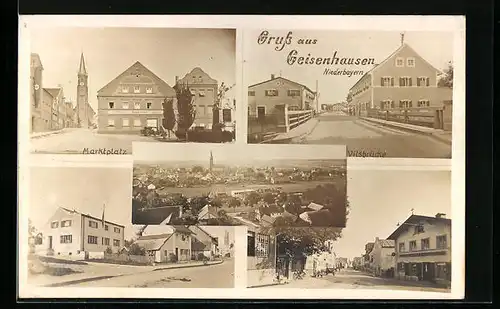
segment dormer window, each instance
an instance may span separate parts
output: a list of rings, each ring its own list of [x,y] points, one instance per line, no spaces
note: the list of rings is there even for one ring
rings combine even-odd
[[[140,109],[141,108],[140,103],[141,102],[135,102],[134,105],[134,109]]]
[[[122,86],[121,91],[123,93],[128,93],[129,91],[129,87],[127,86]]]
[[[125,109],[129,109],[129,103],[127,102],[123,102],[122,104],[122,108]]]
[[[150,94],[153,93],[153,88],[151,87],[146,87],[146,93]]]
[[[397,57],[396,60],[396,67],[404,67],[404,58],[400,57]]]
[[[140,86],[134,86],[134,93],[140,93]]]

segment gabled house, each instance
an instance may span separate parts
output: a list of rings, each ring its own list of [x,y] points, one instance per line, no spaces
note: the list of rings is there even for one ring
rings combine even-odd
[[[372,270],[376,276],[392,277],[394,276],[395,262],[395,245],[394,240],[386,239],[379,239],[378,236],[375,240],[374,245],[370,253],[370,257],[371,263],[370,265]]]
[[[445,214],[439,213],[434,217],[418,215],[412,215],[405,220],[387,239],[391,240],[395,242],[395,256],[396,278],[404,280],[419,280],[430,281],[447,285],[451,285],[451,220],[446,218]]]
[[[218,218],[217,212],[215,208],[209,205],[206,205],[199,211],[198,216],[198,220],[201,221],[206,221],[210,219],[214,219]]]
[[[218,239],[210,234],[206,230],[199,226],[193,225],[188,228],[193,232],[193,237],[191,237],[191,242],[192,252],[191,250],[192,259],[199,259],[199,255],[203,255],[209,259],[213,259],[218,253]]]
[[[183,226],[176,226],[162,225],[154,226],[150,225],[144,230],[142,235],[135,241],[139,246],[145,248],[147,254],[154,257],[154,262],[158,263],[184,261],[189,261],[191,258],[191,248],[192,238],[194,233],[188,228]]]
[[[452,93],[451,89],[438,87],[439,76],[443,73],[433,66],[408,44],[402,43],[400,47],[377,65],[367,72],[350,88],[348,96],[349,100],[348,107],[351,113],[360,116],[366,116],[370,109],[383,110],[390,110],[402,108],[421,108],[423,109],[442,108],[446,102],[452,100]]]
[[[63,90],[60,86],[57,88],[44,88],[44,92],[46,93],[46,101],[52,99],[51,106],[51,129],[56,130],[64,128],[65,121],[66,117],[65,112],[66,112],[65,101]]]

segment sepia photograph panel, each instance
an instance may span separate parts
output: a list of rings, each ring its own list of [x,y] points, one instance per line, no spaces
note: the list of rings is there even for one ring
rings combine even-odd
[[[451,171],[385,171],[357,170],[349,171],[348,180],[349,205],[346,228],[264,228],[248,225],[247,248],[247,283],[249,288],[314,289],[366,289],[439,292],[451,293],[451,269],[452,265],[451,244]]]
[[[132,199],[132,223],[138,224],[237,225],[251,224],[261,226],[301,226],[305,227],[318,226],[345,227],[347,198],[346,193],[346,163],[345,146],[265,145],[218,145],[198,144],[200,145],[134,143],[134,156]]]
[[[244,83],[248,90],[248,143],[295,144],[334,144],[347,145],[348,157],[451,158],[453,74],[453,32],[428,31],[424,32],[412,31],[407,32],[344,30],[306,30],[288,31],[272,29],[268,30],[244,30],[243,41]]]
[[[31,184],[28,231],[28,243],[19,245],[29,245],[29,253],[26,260],[28,271],[27,285],[37,287],[69,287],[73,288],[86,287],[176,288],[234,288],[235,228],[230,226],[210,226],[160,225],[154,226],[132,225],[129,207],[130,202],[131,172],[128,168],[54,167],[30,167]]]
[[[51,27],[29,23],[30,63],[30,137],[32,153],[130,155],[133,141],[168,142],[196,142],[229,143],[235,141],[236,77],[236,29],[175,28]]]

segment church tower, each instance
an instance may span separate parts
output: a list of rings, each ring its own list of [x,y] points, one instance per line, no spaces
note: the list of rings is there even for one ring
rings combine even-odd
[[[81,56],[78,74],[77,97],[77,116],[78,126],[86,128],[89,126],[88,120],[89,121],[87,113],[88,97],[88,76],[85,64],[84,56],[82,52]]]
[[[212,171],[214,162],[213,157],[212,151],[210,151],[210,165],[209,170]]]

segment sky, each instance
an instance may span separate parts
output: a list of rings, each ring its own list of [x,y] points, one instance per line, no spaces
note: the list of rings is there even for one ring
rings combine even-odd
[[[364,253],[365,243],[374,241],[376,236],[382,239],[387,238],[397,227],[397,223],[403,223],[411,214],[411,209],[414,208],[414,214],[428,216],[434,216],[438,213],[445,213],[448,218],[452,218],[451,207],[451,171],[440,171],[376,170],[372,171],[366,170],[349,170],[348,175],[347,187],[350,210],[346,227],[342,232],[342,238],[338,239],[334,245],[337,256],[346,257],[351,259]]]
[[[288,160],[339,159],[346,159],[346,148],[342,145],[260,145],[218,144],[190,144],[180,143],[176,144],[172,143],[146,143],[134,143],[133,148],[133,155],[134,161],[154,161],[159,163],[173,161],[208,161],[211,150],[213,155],[215,164],[226,164],[246,162],[247,163],[255,159],[260,160],[264,159],[269,160]]]
[[[276,45],[257,44],[261,30],[249,30],[244,33],[243,51],[244,67],[244,85],[251,85],[270,79],[271,73],[289,79],[305,85],[315,92],[316,79],[318,81],[319,99],[320,103],[331,104],[345,101],[348,91],[361,76],[323,75],[325,68],[369,71],[374,65],[359,66],[339,65],[287,65],[287,56],[291,50],[297,50],[300,56],[306,57],[308,53],[316,57],[332,57],[333,53],[337,50],[337,57],[356,58],[374,58],[376,64],[381,62],[401,46],[401,37],[399,32],[383,31],[292,31],[292,44],[285,47],[280,51],[275,50]],[[404,41],[436,68],[442,70],[446,68],[449,61],[453,61],[453,32],[405,32]],[[300,38],[316,39],[317,43],[313,45],[298,45],[297,40]],[[286,37],[288,30],[269,30],[269,36],[277,37],[282,36]]]
[[[236,66],[235,50],[236,34],[235,30],[214,29],[134,28],[50,28],[45,27],[30,29],[30,36],[31,52],[39,54],[44,68],[43,75],[43,87],[50,88],[62,85],[66,97],[76,102],[77,76],[81,54],[83,51],[87,68],[89,84],[89,103],[97,111],[97,91],[103,87],[137,61],[141,63],[171,86],[175,84],[175,76],[183,77],[195,67],[199,67],[220,83],[231,85],[235,84]],[[226,93],[226,98],[235,99],[234,88]]]
[[[105,213],[105,220],[125,226],[125,239],[129,239],[136,233],[131,223],[131,216],[132,174],[130,168],[103,168],[81,167],[31,167],[30,174],[30,206],[29,217],[36,228],[41,229],[60,206],[96,217],[101,218],[104,204],[106,204]]]

